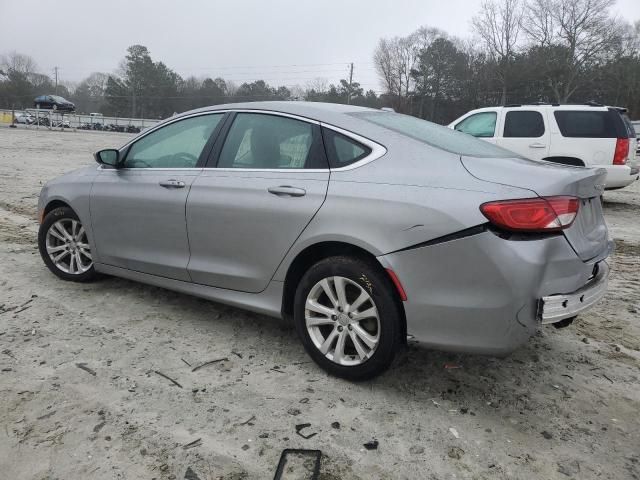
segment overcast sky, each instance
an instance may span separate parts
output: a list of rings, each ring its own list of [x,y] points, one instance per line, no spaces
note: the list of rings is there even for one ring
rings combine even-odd
[[[46,0],[0,0],[0,54],[15,51],[33,56],[43,73],[52,75],[54,65],[58,66],[61,80],[78,81],[95,71],[113,72],[125,54],[126,48],[133,44],[142,44],[148,47],[154,60],[161,60],[182,76],[220,76],[238,83],[262,78],[273,84],[303,86],[313,78],[324,77],[333,82],[348,76],[348,62],[355,63],[354,78],[366,89],[380,90],[372,61],[373,51],[379,38],[408,34],[423,25],[437,27],[459,37],[470,37],[470,18],[477,13],[482,0],[208,0],[68,0],[57,2]],[[619,0],[613,12],[632,22],[640,18],[640,0]]]

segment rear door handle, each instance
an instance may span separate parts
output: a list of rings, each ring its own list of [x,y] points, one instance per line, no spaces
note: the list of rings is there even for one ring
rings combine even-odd
[[[169,179],[171,180],[167,180],[161,181],[160,180],[159,185],[165,188],[184,188],[186,184],[182,181],[180,181],[173,179]]]
[[[267,189],[269,193],[279,196],[283,196],[300,197],[306,195],[306,190],[299,188],[291,186],[283,185],[285,186],[270,187]]]
[[[530,148],[546,148],[546,145],[544,144],[538,143],[534,143],[529,145]]]

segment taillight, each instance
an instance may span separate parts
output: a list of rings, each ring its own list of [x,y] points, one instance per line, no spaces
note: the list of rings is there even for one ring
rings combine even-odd
[[[577,216],[579,205],[579,198],[567,196],[556,196],[552,197],[543,197],[528,199],[498,201],[485,203],[480,206],[481,211],[493,225],[508,230],[534,232],[562,230],[570,226]]]
[[[622,165],[626,164],[627,159],[629,152],[629,138],[617,138],[616,145],[613,160],[613,165]]]

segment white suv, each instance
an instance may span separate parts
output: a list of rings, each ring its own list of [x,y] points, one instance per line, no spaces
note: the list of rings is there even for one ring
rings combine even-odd
[[[484,108],[471,111],[451,123],[449,127],[472,135],[517,153],[528,158],[589,167],[603,167],[607,169],[606,189],[624,188],[640,177],[636,156],[638,142],[632,125],[625,115],[626,109],[596,105],[579,105],[535,104]]]

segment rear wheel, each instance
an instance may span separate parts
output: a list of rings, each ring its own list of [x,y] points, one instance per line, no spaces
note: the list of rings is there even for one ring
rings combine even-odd
[[[85,228],[73,210],[67,207],[61,207],[53,210],[46,215],[39,229],[38,238],[39,252],[50,271],[60,278],[71,281],[82,282],[93,280],[96,276],[92,255]]]
[[[328,258],[313,265],[302,278],[296,291],[294,309],[294,319],[297,331],[307,352],[318,365],[333,375],[352,380],[364,380],[380,374],[391,364],[399,343],[401,328],[401,315],[392,284],[379,267],[361,259],[341,256]]]

